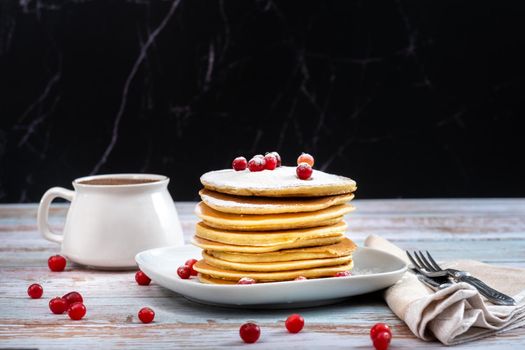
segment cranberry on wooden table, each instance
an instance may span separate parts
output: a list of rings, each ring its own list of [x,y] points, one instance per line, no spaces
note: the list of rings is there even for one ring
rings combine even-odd
[[[144,285],[142,286],[149,285],[151,281],[151,280],[145,273],[140,270],[136,272],[135,277],[136,282],[140,285]]]
[[[389,346],[391,339],[391,334],[388,332],[384,331],[379,333],[378,333],[374,340],[373,341],[374,348],[377,350],[387,350]]]
[[[55,272],[59,272],[64,270],[66,266],[66,260],[63,256],[59,255],[55,255],[48,258],[48,266],[50,270]]]
[[[148,323],[152,322],[155,316],[155,313],[151,308],[147,307],[143,307],[145,308],[140,309],[138,313],[138,317],[141,321],[142,322],[147,324]]]
[[[34,283],[36,284],[31,284],[28,288],[27,292],[30,297],[34,299],[36,299],[40,298],[43,294],[43,290],[42,285]]]
[[[66,300],[61,297],[55,297],[49,301],[49,307],[52,313],[57,314],[62,314],[67,310],[69,305],[68,304]]]
[[[370,336],[372,340],[381,332],[385,331],[391,334],[391,330],[389,326],[387,324],[383,323],[376,323],[370,330]]]
[[[301,331],[303,329],[304,325],[304,319],[301,315],[297,314],[293,314],[289,316],[285,322],[285,325],[287,329],[290,333],[297,333]]]
[[[82,319],[85,315],[87,311],[85,306],[84,304],[80,302],[76,302],[69,307],[68,312],[69,317],[73,320],[78,320]]]
[[[79,292],[73,291],[62,296],[62,300],[63,298],[67,303],[68,307],[73,304],[78,302],[82,303],[83,302],[83,298],[81,294]]]
[[[245,323],[240,327],[239,332],[241,339],[246,343],[254,343],[259,339],[260,335],[260,330],[259,326],[253,323]]]

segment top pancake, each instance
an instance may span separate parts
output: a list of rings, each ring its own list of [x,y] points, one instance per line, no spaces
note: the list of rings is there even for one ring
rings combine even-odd
[[[318,211],[333,206],[346,203],[355,197],[352,193],[330,196],[303,198],[280,198],[235,196],[212,191],[206,189],[202,189],[199,194],[203,202],[210,207],[221,212],[236,214],[269,214],[292,213]]]
[[[288,197],[311,197],[335,195],[354,192],[356,189],[356,185],[355,181],[349,178],[326,173],[319,170],[314,170],[310,179],[306,180],[302,180],[297,177],[295,167],[289,167],[284,166],[271,170],[265,170],[258,172],[250,172],[249,170],[239,171],[228,169],[208,172],[202,175],[200,179],[206,189],[228,194],[243,196]]]

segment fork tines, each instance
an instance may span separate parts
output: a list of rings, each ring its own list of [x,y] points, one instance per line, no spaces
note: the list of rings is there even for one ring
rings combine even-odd
[[[428,251],[425,251],[427,256],[426,256],[420,251],[414,251],[413,256],[407,250],[406,253],[409,259],[414,266],[415,269],[422,273],[426,270],[428,272],[433,272],[442,271],[441,267],[437,264]]]

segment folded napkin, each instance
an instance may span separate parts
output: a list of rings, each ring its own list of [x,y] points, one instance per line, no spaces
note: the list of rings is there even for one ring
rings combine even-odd
[[[475,288],[466,283],[455,283],[448,287],[435,292],[419,281],[412,272],[407,272],[401,280],[386,290],[385,297],[387,304],[396,315],[404,321],[415,335],[424,340],[429,341],[435,338],[447,345],[453,345],[478,339],[516,328],[525,326],[525,269],[503,267],[499,267],[470,260],[459,260],[441,264],[443,268],[452,268],[469,272],[490,286],[514,298],[518,306],[501,306],[492,304],[479,294]],[[409,263],[404,251],[383,238],[373,235],[366,238],[365,246],[381,250],[397,256]]]

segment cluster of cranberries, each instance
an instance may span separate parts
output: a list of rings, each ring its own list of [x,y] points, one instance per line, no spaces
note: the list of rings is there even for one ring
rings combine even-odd
[[[52,298],[49,302],[49,308],[53,314],[62,314],[67,311],[69,317],[73,320],[80,320],[86,315],[86,308],[83,303],[83,299],[80,293],[73,291],[59,297]],[[64,270],[66,266],[66,260],[63,256],[55,255],[48,258],[48,266],[51,271],[59,272]],[[42,297],[43,293],[43,287],[39,284],[34,283],[29,286],[27,292],[29,296],[34,299],[38,299]]]
[[[241,339],[246,343],[255,343],[260,337],[261,332],[260,328],[257,324],[249,322],[244,324],[240,327],[239,332]],[[285,324],[286,329],[291,333],[298,333],[303,329],[304,325],[304,319],[301,315],[297,314],[292,314],[286,319]]]
[[[264,156],[260,154],[256,155],[248,161],[245,157],[241,156],[234,159],[232,163],[232,168],[236,171],[242,171],[248,169],[252,172],[257,172],[265,170],[273,170],[276,168],[281,166],[281,156],[276,152],[269,152]],[[314,157],[307,153],[302,153],[297,160],[296,174],[299,179],[306,180],[310,178],[313,172]]]
[[[87,310],[83,302],[83,298],[81,294],[75,291],[72,291],[60,297],[52,298],[49,302],[49,308],[53,314],[62,314],[67,311],[69,317],[73,320],[81,320],[86,314]],[[65,269],[67,261],[63,256],[55,255],[48,258],[48,266],[51,271],[58,272],[62,271]],[[148,307],[144,307],[139,311],[138,316],[143,323],[150,323],[153,319],[155,315],[154,311]],[[40,284],[34,283],[29,286],[27,292],[32,299],[38,299],[42,297],[43,293],[43,288]],[[150,285],[151,279],[141,271],[138,271],[135,276],[136,282],[140,285]]]
[[[307,153],[303,153],[298,157],[297,161],[297,165],[296,172],[298,178],[304,180],[306,180],[310,178],[313,172],[314,159],[314,157]]]
[[[377,323],[371,328],[370,332],[370,336],[372,340],[374,346],[376,350],[387,350],[389,346],[392,337],[392,333],[390,328],[387,324],[383,323]]]
[[[67,311],[69,316],[73,320],[80,320],[85,316],[86,312],[86,308],[83,302],[83,298],[80,293],[73,291],[66,294],[61,297],[55,297],[49,301],[49,307],[52,313],[57,314],[62,314]],[[42,297],[43,293],[43,289],[41,285],[37,284],[33,284],[28,287],[27,293],[30,297],[34,299],[38,299]]]
[[[236,171],[241,171],[247,168],[252,172],[256,172],[264,170],[273,170],[276,168],[281,166],[281,159],[280,155],[276,152],[270,152],[263,156],[260,154],[256,155],[249,160],[251,161],[247,161],[246,158],[241,156],[234,159],[232,163],[232,168]]]
[[[78,320],[82,319],[85,315],[87,310],[83,303],[83,299],[80,293],[74,291],[68,293],[61,297],[56,297],[52,299],[49,303],[49,307],[52,312],[56,314],[61,314],[67,310],[69,317],[73,320]]]
[[[180,278],[183,279],[188,279],[192,276],[197,276],[198,272],[194,270],[193,265],[198,262],[197,261],[196,259],[190,259],[185,262],[185,265],[181,266],[177,269],[177,273]]]

